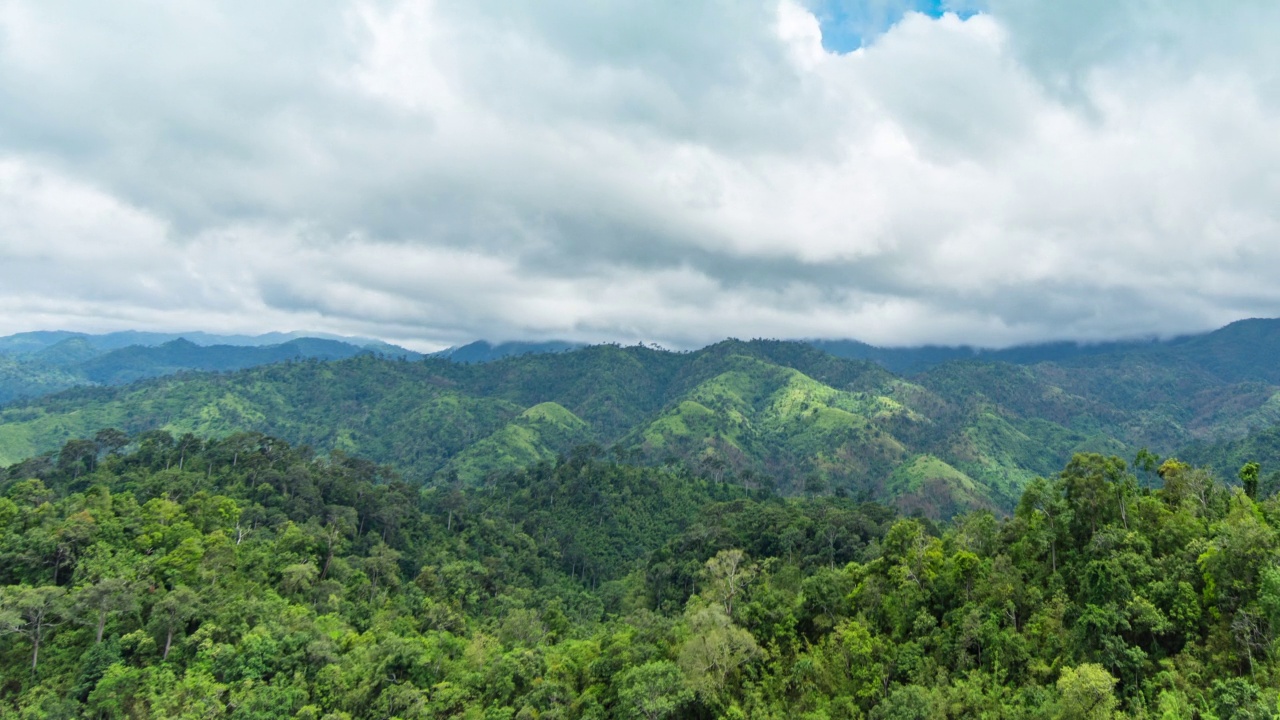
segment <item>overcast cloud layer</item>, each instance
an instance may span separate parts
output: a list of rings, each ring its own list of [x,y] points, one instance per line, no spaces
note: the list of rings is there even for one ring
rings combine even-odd
[[[195,329],[243,332],[300,329],[375,336],[423,349],[482,338],[654,341],[685,348],[727,337],[853,337],[881,344],[958,343],[997,345],[1048,339],[1099,339],[1197,331],[1248,316],[1280,316],[1280,4],[1267,0],[1226,3],[998,0],[935,16],[896,2],[692,2],[533,0],[277,0],[271,3],[201,0],[0,0],[0,333],[34,329]],[[851,31],[836,21],[855,22],[860,49],[839,54]]]

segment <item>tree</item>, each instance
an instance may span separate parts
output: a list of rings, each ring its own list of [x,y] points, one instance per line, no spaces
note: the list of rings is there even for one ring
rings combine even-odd
[[[1238,470],[1238,475],[1242,482],[1245,493],[1251,499],[1257,499],[1258,481],[1260,466],[1258,462],[1247,462]]]
[[[1119,458],[1092,453],[1077,453],[1071,460],[1061,474],[1066,497],[1074,511],[1076,523],[1076,539],[1082,544],[1090,539],[1097,528],[1110,520],[1110,508],[1116,507],[1118,515],[1127,527],[1127,510],[1128,498],[1133,490],[1125,462]],[[1086,521],[1088,525],[1087,533],[1084,528]]]
[[[96,530],[96,521],[89,511],[80,511],[66,518],[54,532],[53,583],[58,584],[60,568],[65,565],[73,565],[81,550],[88,546]]]
[[[1151,452],[1147,447],[1143,447],[1137,453],[1134,460],[1134,468],[1149,474],[1154,474],[1161,463],[1161,458],[1157,455]]]
[[[198,613],[200,597],[188,587],[179,585],[167,593],[153,607],[151,615],[153,624],[165,637],[162,660],[167,660],[175,635]]]
[[[290,564],[281,570],[281,590],[288,595],[295,595],[310,589],[317,579],[319,572],[314,564],[310,562]]]
[[[1117,680],[1099,664],[1087,663],[1074,668],[1065,668],[1057,682],[1057,687],[1062,697],[1060,716],[1063,720],[1106,720],[1113,717],[1117,702],[1114,691]]]
[[[319,532],[321,541],[325,547],[325,560],[319,575],[319,579],[326,579],[336,552],[344,546],[348,537],[356,530],[355,511],[350,507],[330,506],[326,510],[326,522]]]
[[[759,648],[749,632],[733,624],[720,605],[714,604],[699,608],[697,601],[691,605],[687,614],[690,637],[680,648],[679,663],[691,686],[700,696],[709,701],[717,700],[724,690],[730,677],[746,662],[759,653]]]
[[[616,682],[619,687],[618,696],[624,717],[640,720],[659,720],[675,716],[692,700],[693,694],[686,685],[678,667],[669,661],[660,660],[629,668],[616,677]]]
[[[708,581],[707,592],[723,606],[726,615],[732,617],[734,600],[756,575],[757,569],[754,563],[748,562],[745,553],[739,549],[721,550],[705,564]]]
[[[75,608],[95,626],[95,644],[102,642],[105,625],[111,615],[134,612],[137,607],[133,584],[123,578],[106,578],[78,590],[75,595]]]
[[[99,447],[91,440],[74,439],[67,442],[59,452],[57,466],[58,471],[75,479],[80,475],[94,470]]]
[[[849,619],[842,622],[830,633],[808,655],[813,662],[812,677],[813,684],[831,697],[841,696],[850,698],[866,709],[883,695],[888,674],[884,660],[887,648],[874,637],[860,620]]]
[[[1194,501],[1198,511],[1203,512],[1207,510],[1215,492],[1216,486],[1214,478],[1207,470],[1193,467],[1176,459],[1171,458],[1163,462],[1157,470],[1164,484],[1164,496],[1167,502],[1175,506],[1187,501]]]
[[[1033,548],[1044,548],[1048,552],[1051,572],[1056,573],[1058,568],[1058,539],[1072,522],[1073,515],[1070,507],[1057,486],[1042,478],[1036,478],[1025,488],[1015,514],[1026,523],[1025,542]]]
[[[61,617],[65,610],[65,589],[57,586],[18,586],[7,588],[0,607],[0,632],[16,632],[25,635],[32,644],[31,673],[37,670],[40,647],[52,628],[60,624]]]
[[[1205,599],[1216,603],[1221,610],[1231,613],[1245,606],[1256,592],[1263,571],[1268,565],[1277,541],[1277,531],[1260,518],[1252,502],[1237,492],[1231,500],[1228,514],[1218,526],[1217,535],[1197,560],[1206,580]]]
[[[916,685],[897,686],[884,700],[877,704],[870,716],[875,720],[929,720],[940,715],[931,697],[926,689]]]
[[[129,436],[125,433],[115,428],[107,428],[97,432],[94,437],[94,442],[100,454],[112,455],[116,454],[129,443]]]
[[[370,582],[370,601],[372,602],[378,588],[381,583],[393,588],[399,586],[399,567],[398,562],[401,556],[399,552],[394,550],[383,542],[379,542],[369,553],[368,557],[364,560],[363,565]]]
[[[508,646],[538,647],[544,643],[547,635],[547,629],[540,614],[536,609],[522,608],[516,608],[507,613],[498,631],[499,638]]]
[[[200,451],[203,447],[203,441],[191,433],[185,433],[177,442],[176,449],[179,454],[179,464],[178,468],[180,472],[185,464],[186,457],[190,454]]]

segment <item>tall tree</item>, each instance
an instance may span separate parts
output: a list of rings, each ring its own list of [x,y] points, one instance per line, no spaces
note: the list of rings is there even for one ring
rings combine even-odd
[[[1062,704],[1060,716],[1063,720],[1108,720],[1114,716],[1117,703],[1114,691],[1117,680],[1100,665],[1089,663],[1073,668],[1064,669],[1056,685],[1062,697]]]
[[[32,643],[31,666],[32,674],[37,670],[41,645],[52,629],[60,624],[65,610],[65,588],[54,586],[18,586],[7,588],[0,605],[0,629],[23,634]]]
[[[152,622],[165,637],[162,659],[167,660],[171,650],[173,640],[176,634],[184,628],[189,621],[197,615],[200,603],[200,597],[188,587],[180,585],[166,593],[155,605],[152,610]]]
[[[1257,499],[1258,481],[1260,466],[1258,462],[1247,462],[1238,470],[1238,477],[1241,479],[1245,493],[1252,499]]]
[[[107,620],[114,615],[133,612],[137,609],[137,601],[134,587],[126,578],[103,578],[95,583],[80,588],[74,595],[75,608],[95,627],[95,644],[101,642]]]

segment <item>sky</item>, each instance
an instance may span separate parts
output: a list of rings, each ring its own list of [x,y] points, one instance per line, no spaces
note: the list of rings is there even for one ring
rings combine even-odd
[[[255,332],[299,330],[368,336],[427,350],[477,339],[651,342],[687,349],[728,337],[854,338],[882,345],[1015,343],[1162,336],[1206,330],[1240,318],[1280,314],[1280,3],[1080,0],[681,0],[273,0],[0,0],[0,334],[39,329]]]

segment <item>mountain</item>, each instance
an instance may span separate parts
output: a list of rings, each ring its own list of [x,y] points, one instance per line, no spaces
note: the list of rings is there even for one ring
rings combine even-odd
[[[227,345],[252,347],[284,344],[298,339],[316,339],[336,341],[389,354],[416,357],[420,354],[375,339],[334,335],[325,333],[275,332],[256,335],[222,335],[197,331],[166,333],[130,331],[95,334],[64,331],[34,331],[0,337],[0,355],[32,355],[69,340],[79,340],[101,353],[133,346],[155,347],[181,339],[199,346]]]
[[[660,462],[669,456],[695,463],[724,457],[728,473],[752,472],[774,477],[786,488],[796,483],[797,472],[831,476],[844,486],[865,485],[871,471],[893,461],[901,451],[892,426],[913,421],[907,409],[883,395],[900,381],[874,365],[838,359],[802,345],[781,343],[723,343],[694,354],[679,354],[638,347],[596,346],[561,354],[526,355],[482,364],[461,364],[442,359],[410,362],[363,355],[335,362],[313,361],[268,365],[228,374],[183,374],[120,387],[79,390],[37,400],[0,411],[0,464],[56,448],[67,439],[113,425],[135,434],[158,426],[215,437],[239,430],[261,431],[318,447],[361,453],[399,467],[409,478],[423,482],[439,474],[452,474],[473,483],[492,470],[551,457],[587,442],[620,447]],[[847,466],[838,461],[841,454],[860,460]],[[834,443],[828,452],[808,454],[826,443]],[[705,423],[686,423],[695,412]]]
[[[465,363],[489,362],[507,357],[534,354],[565,352],[583,347],[584,343],[575,343],[563,341],[531,342],[506,342],[495,345],[483,340],[468,344],[449,348],[432,354],[432,356]]]
[[[186,341],[117,350],[62,367],[47,366],[29,382],[51,390],[71,372],[100,387],[31,400],[0,411],[0,465],[56,449],[65,441],[114,426],[134,434],[158,428],[216,438],[247,429],[326,450],[358,453],[394,466],[415,483],[480,482],[491,474],[547,461],[582,445],[594,445],[641,463],[685,466],[717,480],[805,495],[836,492],[883,500],[935,518],[976,507],[1008,510],[1030,479],[1054,473],[1078,451],[1133,456],[1144,446],[1159,455],[1196,457],[1230,478],[1239,459],[1275,444],[1266,433],[1280,421],[1280,389],[1271,354],[1280,350],[1280,322],[1240,322],[1206,335],[1159,343],[1119,343],[1082,350],[1048,346],[1005,357],[1057,359],[1017,363],[991,360],[983,353],[937,364],[905,377],[875,361],[840,358],[803,342],[729,340],[686,354],[648,347],[594,346],[570,350],[508,346],[506,358],[458,363],[458,353],[419,360],[379,357],[331,340],[300,340],[268,347],[200,347]],[[64,338],[47,353],[75,358],[77,340]],[[469,358],[504,347],[480,344]]]
[[[96,346],[86,337],[74,336],[65,339],[32,353],[18,356],[18,359],[55,367],[69,367],[85,362],[108,352]]]
[[[1170,344],[1172,356],[1192,364],[1225,381],[1261,380],[1280,384],[1280,319],[1250,319],[1236,322],[1210,333],[1182,338]]]
[[[915,374],[949,362],[960,360],[975,360],[1016,364],[1032,364],[1044,362],[1061,362],[1101,355],[1141,351],[1154,345],[1155,341],[1108,342],[1095,344],[1063,342],[1023,345],[1000,349],[994,349],[966,346],[929,346],[894,348],[877,347],[855,340],[810,340],[808,344],[839,357],[873,361],[898,374]]]
[[[33,331],[0,337],[0,355],[23,355],[37,352],[68,339],[89,337],[85,334],[66,331]]]
[[[30,333],[1,339],[12,352],[0,354],[0,404],[23,398],[31,398],[74,387],[123,384],[142,379],[186,371],[227,371],[303,358],[334,360],[370,353],[399,358],[421,358],[420,354],[383,343],[373,342],[365,346],[329,339],[302,337],[277,344],[201,345],[183,338],[171,339],[157,345],[137,344],[111,349],[113,345],[124,339],[157,339],[151,335],[136,333],[118,333],[111,336],[92,336],[64,333]]]
[[[882,348],[854,340],[817,339],[808,341],[813,346],[840,357],[873,361],[898,374],[917,374],[952,361],[971,360],[1026,365],[1050,363],[1074,366],[1096,364],[1113,365],[1134,360],[1160,364],[1186,363],[1199,368],[1225,381],[1260,379],[1275,383],[1280,382],[1280,365],[1273,360],[1280,349],[1280,319],[1248,319],[1237,321],[1212,332],[1180,336],[1165,340],[1152,339],[1093,343],[1058,342],[1015,346],[1001,349],[982,348],[969,346],[934,346]]]
[[[40,363],[24,362],[6,355],[0,355],[0,404],[21,398],[38,397],[81,385],[87,384],[86,380],[74,372],[56,366]]]
[[[277,345],[257,346],[241,346],[223,345],[201,346],[181,338],[153,347],[137,345],[115,350],[89,359],[74,366],[87,378],[97,385],[121,385],[141,379],[171,374],[182,371],[227,371],[304,358],[327,360],[342,359],[369,352],[362,348],[338,341],[310,338],[294,340]]]
[[[74,391],[0,410],[0,465],[58,448],[64,441],[113,426],[134,434],[157,428],[218,438],[242,429],[263,432],[328,450],[358,453],[393,465],[416,483],[455,478],[473,485],[494,472],[527,466],[591,443],[645,463],[686,465],[719,480],[798,494],[837,492],[890,500],[935,516],[973,507],[1008,508],[1029,479],[1053,472],[1080,449],[1132,453],[1139,435],[1123,433],[1131,416],[1102,402],[1068,394],[1028,368],[994,363],[953,363],[909,382],[873,363],[837,358],[801,343],[726,341],[690,354],[643,347],[594,346],[564,353],[515,356],[483,364],[462,364],[439,358],[410,362],[363,355],[332,362],[308,361],[261,366],[228,374],[182,374],[119,387]],[[168,351],[178,355],[191,349],[180,345]]]
[[[419,359],[423,355],[377,340],[296,333],[269,333],[256,336],[126,331],[97,335],[59,331],[39,331],[0,337],[0,355],[9,355],[30,368],[10,371],[0,383],[0,403],[80,385],[119,382],[184,370],[231,369],[287,359],[289,351],[260,353],[262,360],[230,361],[234,354],[221,346],[254,347],[278,346],[309,339],[331,340],[392,357]],[[1251,379],[1280,384],[1280,368],[1268,361],[1280,347],[1280,320],[1242,320],[1214,332],[1166,340],[1130,341],[1085,344],[1062,342],[989,349],[966,346],[928,346],[908,348],[881,348],[853,340],[812,340],[807,343],[829,354],[848,359],[872,361],[897,374],[911,377],[949,363],[966,360],[1024,365],[1051,364],[1070,367],[1134,365],[1190,366],[1230,383]],[[484,363],[515,356],[569,352],[585,345],[566,341],[492,343],[482,340],[430,354],[461,363]],[[157,348],[178,340],[201,347],[217,347],[205,359],[189,347],[179,353],[171,349],[160,354],[183,355],[177,362],[166,362],[135,348]],[[128,363],[129,356],[141,363],[137,369],[121,367],[119,373],[111,374],[102,368]],[[67,368],[70,376],[86,376],[75,380],[63,380],[48,372],[50,368]],[[337,358],[343,354],[323,350],[301,353],[306,357]],[[117,350],[125,354],[93,364],[89,361]],[[77,368],[82,364],[95,368],[91,378]]]

